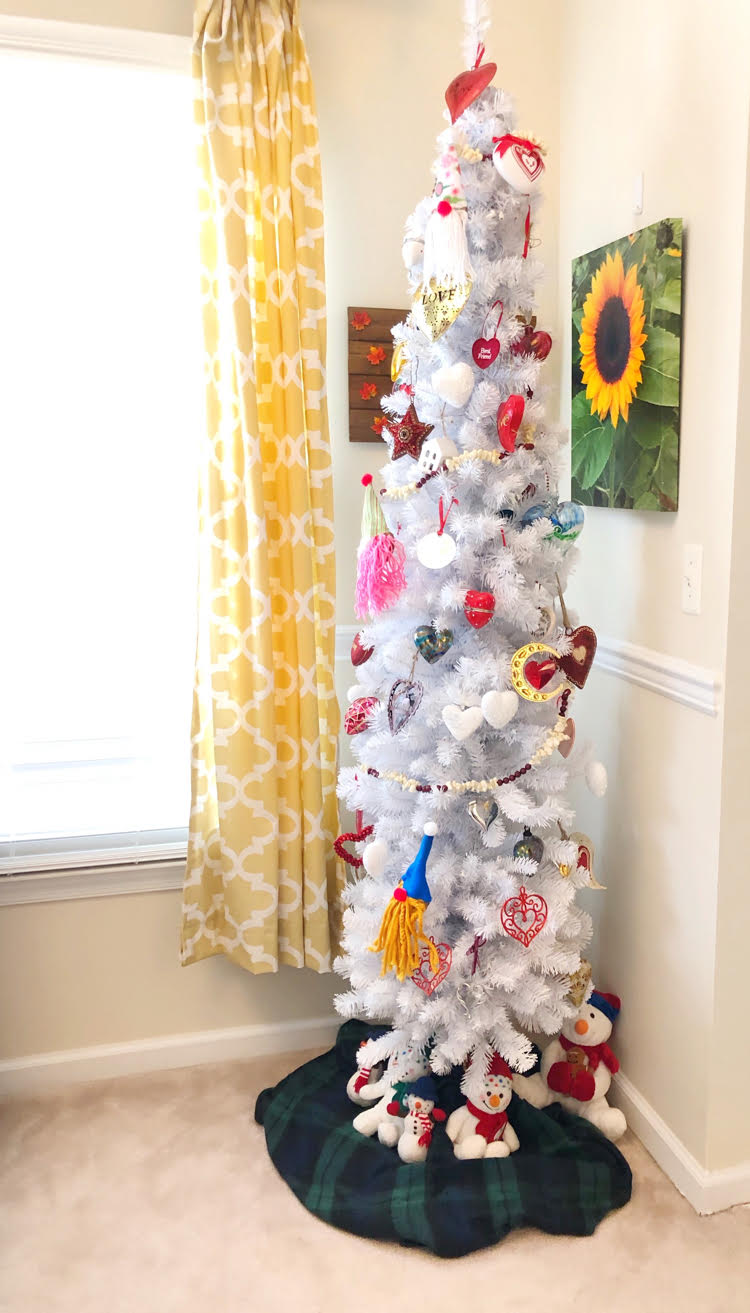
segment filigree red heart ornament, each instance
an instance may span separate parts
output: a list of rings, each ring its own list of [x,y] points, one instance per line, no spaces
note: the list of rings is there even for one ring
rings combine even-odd
[[[559,658],[559,666],[570,682],[580,689],[584,687],[593,663],[597,646],[597,639],[593,630],[588,626],[579,626],[568,633],[572,646],[570,653]]]
[[[429,997],[449,973],[452,960],[452,948],[446,943],[435,944],[435,940],[430,940],[438,954],[439,964],[437,972],[433,973],[430,963],[430,952],[426,944],[422,947],[420,955],[420,964],[411,977],[412,981]]]
[[[525,887],[521,886],[517,895],[512,896],[506,900],[501,909],[501,923],[506,933],[527,947],[541,930],[546,922],[548,914],[548,907],[546,901],[539,893],[528,893]]]

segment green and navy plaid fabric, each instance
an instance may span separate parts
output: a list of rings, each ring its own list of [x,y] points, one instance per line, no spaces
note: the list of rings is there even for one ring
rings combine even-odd
[[[394,1150],[356,1132],[351,1123],[359,1109],[346,1097],[346,1083],[356,1066],[356,1053],[362,1040],[383,1030],[353,1020],[341,1026],[334,1049],[297,1069],[274,1088],[262,1091],[256,1103],[255,1120],[264,1127],[269,1154],[276,1168],[304,1206],[322,1220],[357,1235],[424,1247],[443,1257],[458,1257],[498,1242],[513,1229],[531,1225],[552,1234],[590,1235],[608,1212],[625,1204],[631,1195],[631,1171],[623,1155],[590,1124],[563,1111],[558,1104],[540,1112],[515,1096],[507,1112],[522,1147],[508,1158],[463,1162],[456,1159],[442,1123],[436,1126],[425,1164],[403,1164]],[[448,1114],[462,1102],[459,1068],[437,1081],[440,1105]]]

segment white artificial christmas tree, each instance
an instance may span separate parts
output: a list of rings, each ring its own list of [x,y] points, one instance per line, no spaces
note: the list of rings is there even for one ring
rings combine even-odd
[[[516,129],[510,97],[490,84],[495,66],[481,63],[482,6],[474,4],[470,18],[471,68],[446,93],[452,122],[439,137],[435,189],[407,220],[404,254],[414,301],[411,314],[394,331],[394,389],[383,402],[390,455],[380,493],[366,488],[367,512],[359,563],[357,602],[365,623],[353,650],[357,684],[346,720],[357,765],[340,773],[340,796],[375,829],[364,855],[365,874],[347,885],[343,948],[337,967],[351,986],[336,1002],[342,1016],[389,1022],[393,1029],[360,1050],[365,1068],[385,1060],[406,1044],[428,1051],[431,1068],[439,1074],[471,1058],[470,1075],[480,1082],[497,1054],[519,1073],[534,1061],[529,1032],[556,1034],[580,1004],[581,954],[591,934],[590,917],[576,904],[576,892],[591,881],[590,863],[581,864],[567,795],[572,775],[582,773],[598,794],[607,786],[603,767],[573,743],[572,702],[594,659],[595,635],[585,626],[572,631],[561,604],[583,518],[579,506],[557,501],[558,474],[566,437],[544,417],[542,368],[551,340],[534,326],[535,289],[542,274],[534,237],[543,150]],[[580,996],[571,998],[571,977],[578,974]]]

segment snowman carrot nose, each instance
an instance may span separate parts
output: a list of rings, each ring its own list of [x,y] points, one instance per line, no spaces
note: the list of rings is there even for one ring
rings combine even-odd
[[[588,1024],[584,1019],[579,1019],[575,1024],[574,1028],[576,1032],[581,1035],[585,1034],[588,1029]]]
[[[497,1107],[500,1102],[500,1098],[498,1094],[494,1094],[489,1098],[489,1102],[492,1107]]]

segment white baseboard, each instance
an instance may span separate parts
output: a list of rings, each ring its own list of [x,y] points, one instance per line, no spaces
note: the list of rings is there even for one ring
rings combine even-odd
[[[241,1059],[247,1059],[332,1045],[341,1021],[333,1015],[319,1018],[220,1029],[201,1032],[167,1035],[129,1042],[38,1054],[0,1062],[0,1095],[34,1094],[53,1090],[68,1084]]]
[[[750,1162],[744,1162],[734,1167],[711,1171],[701,1165],[625,1075],[620,1071],[613,1079],[610,1101],[622,1110],[630,1128],[662,1169],[699,1214],[711,1214],[737,1205],[750,1203]]]

